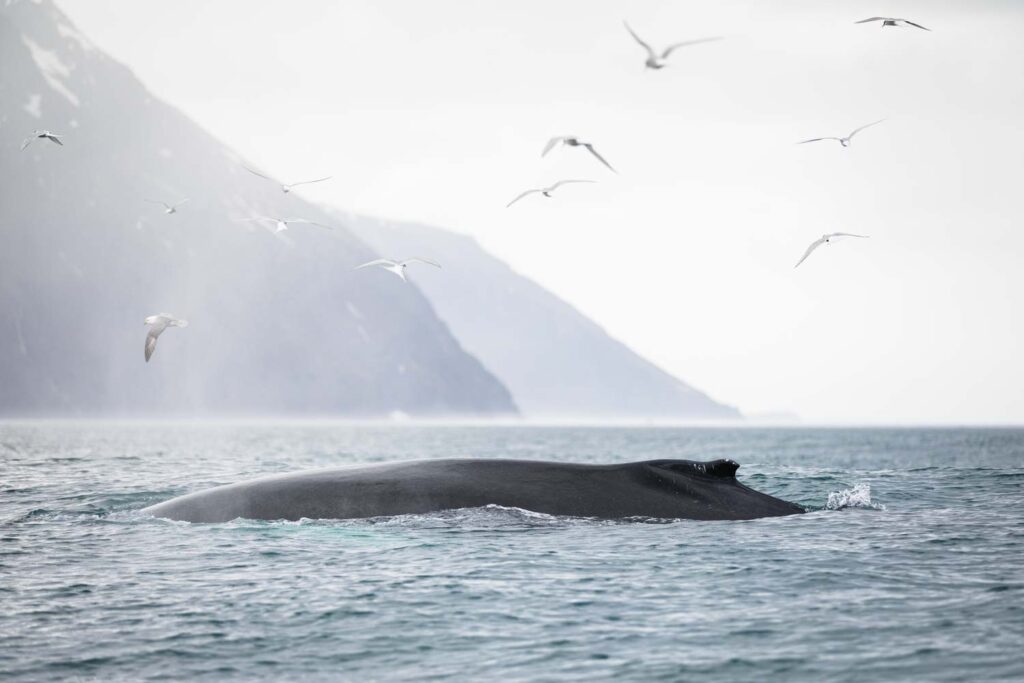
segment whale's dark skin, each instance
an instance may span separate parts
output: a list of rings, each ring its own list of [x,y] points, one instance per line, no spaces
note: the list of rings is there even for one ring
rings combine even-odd
[[[734,478],[739,465],[731,460],[700,462],[681,460],[655,460],[612,465],[592,465],[504,459],[444,459],[401,462],[276,475],[188,494],[147,508],[143,511],[168,519],[215,524],[238,518],[276,520],[360,518],[420,513],[493,504],[555,515],[607,518],[645,517],[708,520],[740,520],[804,513],[801,507],[748,488]]]

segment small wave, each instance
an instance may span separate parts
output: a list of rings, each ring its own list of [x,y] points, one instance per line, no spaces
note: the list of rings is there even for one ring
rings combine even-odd
[[[514,518],[520,518],[540,520],[555,520],[556,516],[548,514],[517,507],[512,507],[495,504],[487,504],[483,509],[499,514],[507,514]]]
[[[333,519],[329,518],[302,518],[295,520],[266,520],[239,518],[217,525],[203,525],[210,527],[252,529],[300,527],[333,528],[403,527],[412,529],[421,528],[484,528],[558,526],[575,521],[590,521],[590,518],[561,517],[514,507],[490,504],[481,507],[461,508],[387,516]],[[135,509],[131,519],[149,519],[154,521],[190,526],[190,522],[176,521],[153,517]]]
[[[480,507],[451,509],[419,514],[413,514],[351,520],[352,522],[378,526],[433,526],[437,525],[455,528],[515,528],[545,526],[556,526],[566,523],[564,518],[514,507],[509,507],[493,504]]]
[[[840,510],[850,508],[855,508],[879,510],[886,510],[885,506],[881,504],[872,502],[870,485],[866,483],[859,483],[848,489],[829,493],[825,509],[830,510]]]

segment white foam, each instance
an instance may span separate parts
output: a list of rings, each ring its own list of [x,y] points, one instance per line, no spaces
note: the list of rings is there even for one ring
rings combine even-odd
[[[872,502],[870,485],[866,483],[857,483],[852,488],[829,493],[826,509],[831,510],[840,510],[850,508],[858,508],[867,509],[884,510],[886,506]]]
[[[522,508],[511,506],[504,506],[496,504],[488,504],[482,509],[502,513],[509,513],[513,516],[531,519],[543,520],[547,521],[552,520],[557,521],[557,517],[549,514],[529,510]]]

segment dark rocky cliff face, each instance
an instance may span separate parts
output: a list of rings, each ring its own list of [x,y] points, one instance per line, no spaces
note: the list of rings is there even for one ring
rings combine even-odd
[[[515,413],[511,393],[478,360],[464,350],[415,285],[351,270],[378,254],[322,210],[246,172],[241,159],[174,108],[152,97],[128,70],[92,46],[51,3],[16,2],[0,14],[0,414],[131,415],[274,414],[377,415],[400,411],[414,415]],[[144,316],[166,311],[190,321],[188,329],[169,329],[160,339],[152,363],[143,362]],[[332,231],[302,224],[277,237],[261,224],[237,219],[257,215],[298,217],[335,226]],[[64,147],[40,139],[19,152],[22,140],[37,128],[64,134]],[[145,199],[172,201],[191,200],[172,216]]]

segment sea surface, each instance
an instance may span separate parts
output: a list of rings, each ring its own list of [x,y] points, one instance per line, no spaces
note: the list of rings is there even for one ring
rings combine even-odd
[[[510,426],[363,426],[332,423],[170,423],[0,422],[0,678],[29,681],[268,680],[649,681],[1024,681],[1024,429],[579,428]],[[207,525],[162,521],[140,513],[141,508],[180,494],[271,473],[405,458],[500,457],[605,463],[661,458],[736,459],[743,483],[808,507],[808,515],[741,522],[615,521],[553,517],[516,509],[486,508],[354,521],[236,522]]]

